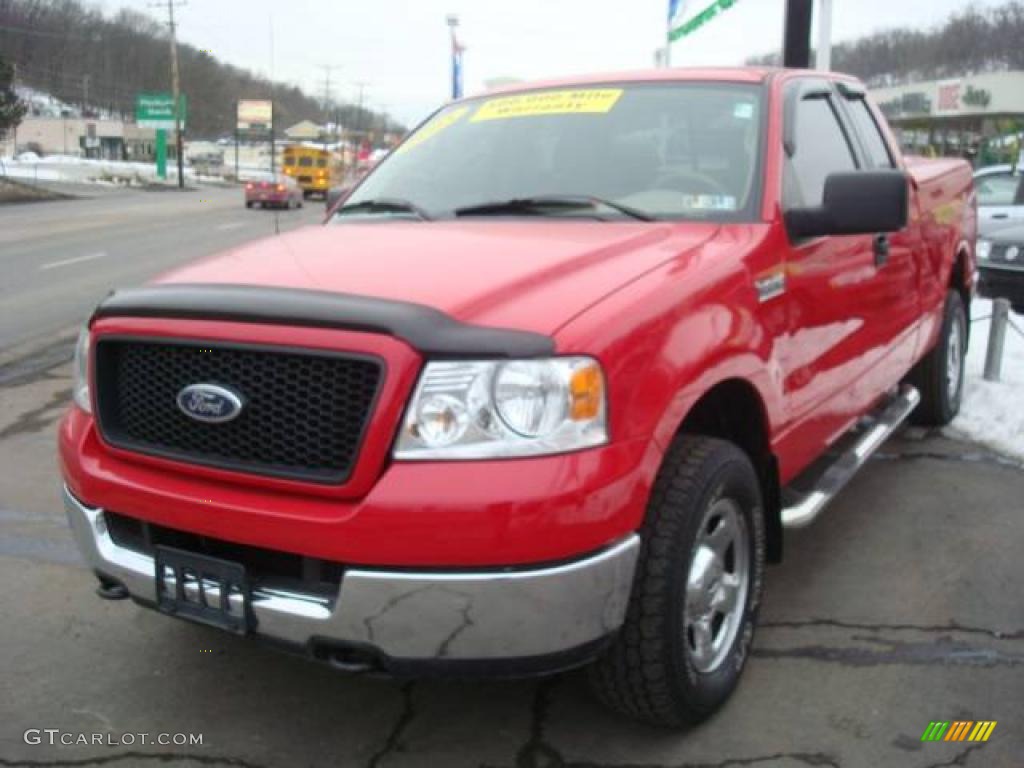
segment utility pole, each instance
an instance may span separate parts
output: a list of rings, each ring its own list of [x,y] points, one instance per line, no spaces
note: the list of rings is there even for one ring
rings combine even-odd
[[[783,65],[788,68],[810,68],[810,42],[812,22],[813,0],[787,0],[785,18],[783,54]]]
[[[175,129],[178,175],[178,188],[184,188],[183,159],[183,138],[181,120],[181,97],[177,46],[176,39],[176,25],[174,13],[176,7],[186,5],[186,0],[166,0],[166,7],[168,15],[169,40],[170,48],[172,89],[175,119]]]
[[[88,111],[90,75],[85,73],[82,78],[82,106],[83,114]]]
[[[820,71],[831,71],[832,27],[832,12],[833,0],[819,0],[818,39],[816,57],[816,69]]]
[[[333,101],[331,86],[331,75],[333,70],[337,69],[336,65],[325,64],[320,66],[324,71],[322,109],[326,121],[329,122],[333,121],[331,106]],[[324,149],[326,152],[328,140],[328,130],[323,130],[323,141]],[[334,132],[338,129],[335,121]]]
[[[355,130],[354,132],[359,142],[355,150],[355,161],[358,166],[358,157],[362,142],[359,136],[362,129],[363,121],[364,91],[368,84],[363,81],[355,81],[353,84],[358,91]]]
[[[181,120],[181,99],[178,57],[176,39],[176,28],[174,16],[175,0],[167,0],[169,19],[170,40],[172,75],[172,90],[174,102],[177,164],[178,172],[178,188],[184,188],[183,169],[183,140]]]
[[[12,62],[10,68],[11,73],[10,78],[10,87],[13,88],[17,85],[17,62]],[[17,123],[14,123],[14,126],[11,130],[14,142],[10,148],[11,154],[17,156]]]
[[[272,13],[268,18],[269,23],[270,65],[269,93],[271,105],[270,138],[270,164],[271,178],[276,180],[276,146],[275,129],[276,111],[274,103],[274,94],[275,86],[274,82],[275,72],[275,53],[274,28]],[[278,219],[275,213],[275,228],[278,228]]]

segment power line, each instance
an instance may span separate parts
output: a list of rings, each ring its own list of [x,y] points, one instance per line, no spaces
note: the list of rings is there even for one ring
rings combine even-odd
[[[336,65],[328,64],[324,64],[319,67],[324,71],[323,88],[322,107],[325,113],[329,112],[333,93],[331,85],[331,76],[333,71],[340,68]]]
[[[63,40],[73,40],[97,43],[116,37],[133,37],[145,33],[134,30],[116,31],[105,30],[89,35],[78,35],[62,32],[55,32],[38,29],[33,29],[0,24],[0,33],[20,34],[38,37],[44,37]]]

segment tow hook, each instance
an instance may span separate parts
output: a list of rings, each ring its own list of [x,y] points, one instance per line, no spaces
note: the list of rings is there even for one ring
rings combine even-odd
[[[98,574],[99,584],[96,589],[96,594],[101,598],[107,600],[121,600],[129,598],[129,593],[123,584],[107,578]]]

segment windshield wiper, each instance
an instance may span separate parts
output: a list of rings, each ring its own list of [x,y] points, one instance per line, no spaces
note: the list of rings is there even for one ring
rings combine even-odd
[[[453,212],[457,216],[481,216],[515,214],[519,213],[543,215],[545,210],[561,208],[565,209],[594,208],[605,207],[640,221],[656,221],[655,217],[634,208],[601,198],[587,195],[569,195],[551,194],[496,201],[458,208]]]
[[[383,197],[364,200],[357,202],[343,205],[336,211],[335,215],[351,212],[363,211],[370,212],[390,212],[409,213],[424,221],[429,221],[434,218],[420,207],[410,201],[399,198],[387,198]]]

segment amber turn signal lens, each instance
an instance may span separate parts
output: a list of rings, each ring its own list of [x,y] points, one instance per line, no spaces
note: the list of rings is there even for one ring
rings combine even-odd
[[[599,415],[603,399],[604,383],[600,368],[596,365],[586,365],[573,372],[570,381],[570,405],[569,414],[571,419],[575,421],[584,421],[594,419]]]

